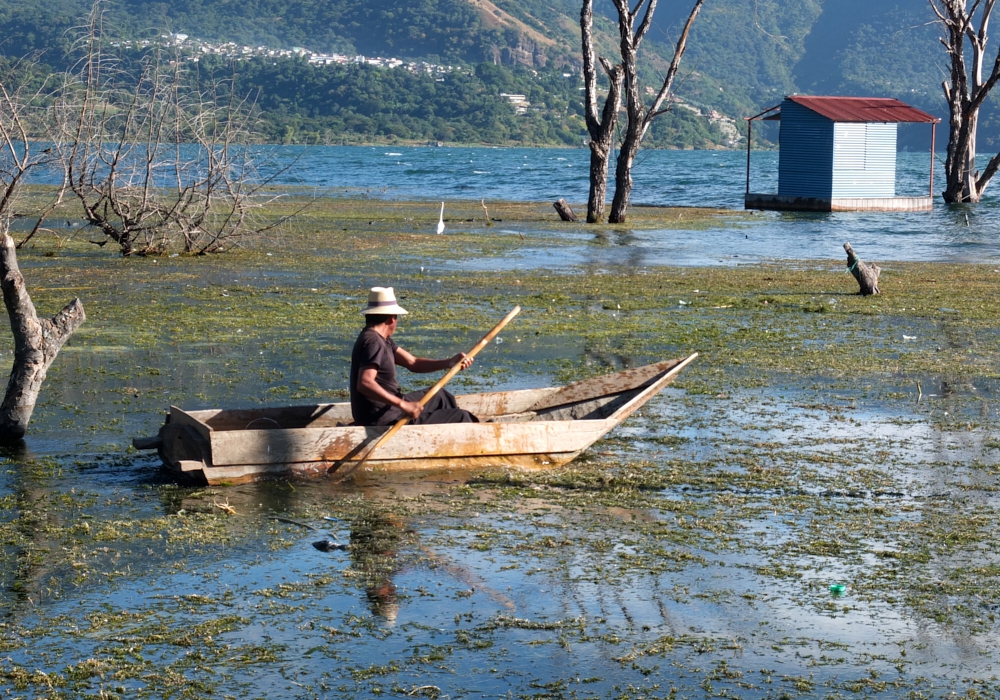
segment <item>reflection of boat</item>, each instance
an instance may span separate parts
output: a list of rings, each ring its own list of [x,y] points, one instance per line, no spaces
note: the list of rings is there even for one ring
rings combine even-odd
[[[457,396],[459,405],[479,416],[481,423],[406,426],[379,448],[365,466],[377,470],[397,471],[514,466],[529,468],[556,467],[570,461],[646,403],[695,358],[697,353],[686,358],[630,369],[560,387]],[[212,484],[239,483],[289,475],[315,475],[349,468],[388,427],[352,427],[349,403],[252,409],[184,411],[173,406],[157,438],[137,438],[133,444],[140,449],[158,449],[165,465],[177,474]]]

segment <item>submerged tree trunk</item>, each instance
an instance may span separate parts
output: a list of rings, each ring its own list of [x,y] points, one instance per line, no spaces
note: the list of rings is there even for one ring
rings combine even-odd
[[[590,144],[591,153],[590,160],[590,170],[589,174],[590,182],[587,210],[587,223],[603,223],[604,209],[606,202],[607,192],[608,165],[610,154],[610,144],[607,149],[602,149],[592,140]]]
[[[995,59],[989,76],[984,80],[984,68],[988,38],[988,26],[996,0],[974,3],[970,12],[967,8],[967,0],[928,0],[944,27],[944,36],[941,40],[950,59],[950,77],[942,85],[949,108],[949,137],[945,169],[945,190],[941,193],[947,203],[979,202],[987,186],[1000,167],[1000,154],[995,155],[982,173],[976,170],[977,128],[981,109],[991,91],[1000,79],[1000,54]],[[966,64],[966,48],[972,52],[972,68]]]
[[[78,298],[72,301],[51,319],[39,319],[18,267],[13,238],[5,234],[0,241],[0,281],[15,343],[14,361],[5,396],[0,407],[0,442],[10,443],[23,438],[48,369],[65,342],[86,319],[83,306]]]
[[[864,263],[855,253],[850,243],[845,243],[843,246],[847,254],[847,261],[848,269],[853,275],[857,281],[860,287],[859,294],[863,296],[879,294],[878,280],[881,270],[878,265]]]
[[[620,66],[615,66],[614,72],[610,74],[612,82],[612,89],[604,106],[604,119],[597,128],[590,130],[590,195],[587,199],[587,224],[598,224],[604,221],[604,206],[608,199],[608,162],[611,158],[611,148],[614,142],[615,126],[618,121],[618,110],[621,104],[621,73]]]
[[[587,223],[603,223],[607,192],[608,168],[621,101],[621,91],[623,72],[621,64],[613,65],[603,57],[596,59],[593,43],[593,15],[592,10],[593,0],[584,0],[581,12],[581,26],[583,71],[585,87],[585,119],[590,139],[589,146],[591,150]],[[609,80],[609,88],[600,117],[598,113],[596,62],[601,64]]]
[[[615,190],[609,215],[609,223],[625,223],[633,182],[631,173],[635,158],[641,143],[641,137],[638,128],[633,128],[633,124],[641,123],[641,115],[634,120],[630,111],[629,116],[629,122],[624,139],[618,154],[615,179]]]

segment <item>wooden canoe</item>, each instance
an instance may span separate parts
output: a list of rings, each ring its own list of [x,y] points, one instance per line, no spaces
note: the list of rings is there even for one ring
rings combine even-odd
[[[569,462],[651,399],[698,355],[626,370],[560,387],[456,396],[459,405],[479,416],[480,424],[407,425],[381,446],[364,469],[401,471],[479,468],[509,466],[533,469],[557,467]],[[353,427],[349,403],[250,409],[185,411],[173,406],[157,437],[134,439],[137,449],[157,449],[166,467],[181,477],[210,485],[242,483],[286,476],[310,476],[336,472],[357,462],[388,427]]]

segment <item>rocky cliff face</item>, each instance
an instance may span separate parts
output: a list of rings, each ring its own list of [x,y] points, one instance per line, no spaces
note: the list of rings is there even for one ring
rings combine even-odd
[[[522,35],[518,37],[517,43],[513,46],[504,47],[500,52],[500,63],[507,66],[522,65],[529,67],[545,67],[548,61],[545,50],[529,38]]]

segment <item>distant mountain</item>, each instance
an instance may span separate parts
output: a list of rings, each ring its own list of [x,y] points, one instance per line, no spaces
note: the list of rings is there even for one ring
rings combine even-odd
[[[938,41],[939,30],[926,0],[708,0],[693,32],[677,92],[704,113],[714,110],[738,119],[772,105],[789,93],[894,96],[944,117],[945,111],[940,85],[945,73],[945,55]],[[108,5],[108,21],[124,36],[135,38],[171,31],[211,40],[287,48],[299,46],[317,51],[386,56],[474,66],[483,62],[521,69],[579,71],[579,0],[222,0],[120,0]],[[59,64],[73,36],[69,29],[90,9],[88,0],[0,0],[1,51],[11,56],[44,49],[46,63]],[[691,6],[691,0],[660,0],[642,75],[651,86],[657,83],[671,55],[671,48]],[[597,0],[599,45],[612,55],[618,39],[611,0]],[[990,112],[981,131],[984,148],[1000,141],[1000,121]],[[900,144],[925,147],[924,132],[904,133]],[[994,42],[1000,45],[1000,28]]]
[[[377,2],[353,0],[183,0],[115,0],[106,4],[107,24],[124,38],[141,38],[165,31],[185,33],[205,40],[229,41],[252,46],[267,45],[279,48],[303,47],[318,51],[378,55],[472,63],[487,61],[543,65],[552,57],[562,60],[575,50],[576,21],[558,9],[572,12],[573,4],[558,0],[564,7],[553,9],[553,4],[536,0],[513,2],[481,0],[381,0]],[[0,0],[0,27],[5,38],[2,50],[10,54],[42,49],[53,51],[68,46],[66,31],[90,10],[90,0]]]

